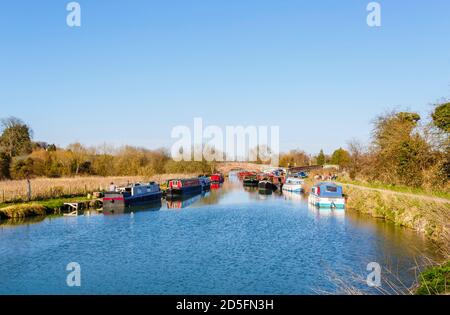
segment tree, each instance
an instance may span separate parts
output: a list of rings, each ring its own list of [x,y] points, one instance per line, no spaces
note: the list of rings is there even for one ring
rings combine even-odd
[[[437,106],[431,116],[434,124],[436,127],[442,130],[447,133],[450,133],[450,101],[449,103],[445,103]]]
[[[316,158],[316,163],[319,165],[324,165],[326,161],[326,158],[324,153],[322,149],[321,149],[317,157]]]
[[[10,177],[10,167],[11,159],[6,153],[2,152],[0,152],[0,180],[9,179]]]
[[[23,179],[28,178],[33,175],[34,164],[34,160],[31,158],[17,158],[12,162],[11,169],[11,174],[14,179]]]
[[[32,149],[32,144],[31,140],[32,136],[32,132],[31,128],[19,119],[14,117],[10,117],[2,120],[1,123],[3,130],[2,134],[0,137],[0,147],[10,158],[31,153]]]
[[[333,152],[331,159],[331,164],[339,165],[341,167],[345,167],[349,165],[350,161],[350,153],[345,150],[341,148],[339,148]]]
[[[414,132],[421,117],[416,113],[402,112],[393,112],[386,115],[378,117],[375,123],[375,127],[373,133],[373,151],[375,163],[372,174],[375,179],[390,183],[396,183],[413,186],[421,186],[423,170],[429,166],[430,162],[430,148],[428,144],[418,132]]]
[[[367,151],[366,147],[359,141],[353,138],[347,145],[348,151],[350,155],[350,159],[349,163],[347,167],[348,172],[351,179],[355,179],[359,176],[363,178],[367,178],[367,173],[370,172],[371,162],[371,155]]]
[[[292,150],[288,153],[282,154],[280,156],[280,166],[284,167],[305,166],[310,165],[310,159],[308,155],[303,151],[299,150]]]
[[[85,163],[87,159],[87,150],[79,143],[73,143],[68,146],[67,151],[71,153],[71,158],[73,167],[73,171],[75,175],[77,175],[81,172],[86,171],[86,165]],[[82,169],[82,166],[84,166],[84,169]],[[89,163],[89,167],[90,169],[90,165]]]

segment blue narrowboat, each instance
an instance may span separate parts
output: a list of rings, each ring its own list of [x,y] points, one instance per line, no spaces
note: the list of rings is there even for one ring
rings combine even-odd
[[[313,186],[309,195],[308,199],[309,203],[317,207],[322,208],[345,209],[345,195],[344,197],[342,186],[337,185],[334,183],[326,182],[322,182]]]
[[[105,192],[103,200],[103,211],[118,210],[133,206],[145,205],[147,203],[161,201],[162,192],[161,192],[159,184],[153,182],[148,183],[137,183],[123,187],[118,187],[115,191],[111,191]]]
[[[207,191],[211,189],[211,181],[209,177],[207,176],[199,176],[200,183],[203,191]]]

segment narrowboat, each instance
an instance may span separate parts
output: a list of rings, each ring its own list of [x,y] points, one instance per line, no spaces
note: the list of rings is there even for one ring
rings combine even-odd
[[[268,192],[272,192],[276,190],[277,190],[277,186],[270,181],[268,180],[263,180],[258,183],[258,190],[261,192],[267,191]]]
[[[322,182],[313,186],[309,195],[308,200],[311,205],[321,208],[341,209],[345,209],[345,198],[343,192],[342,186],[337,185],[334,183],[326,182]]]
[[[244,177],[243,181],[243,185],[247,187],[257,187],[259,182],[258,178],[255,175],[252,175]]]
[[[202,191],[207,191],[211,189],[211,181],[209,177],[205,176],[199,176],[200,183],[202,187]]]
[[[210,180],[211,178],[211,182],[216,183],[222,183],[224,182],[224,178],[222,174],[217,174],[219,173],[211,175]]]
[[[168,184],[168,188],[166,191],[166,198],[177,198],[185,196],[197,194],[202,192],[202,186],[199,178],[190,178],[188,179],[178,179],[170,180]]]
[[[288,177],[283,185],[282,190],[284,191],[291,192],[295,192],[300,193],[304,191],[303,184],[304,186],[304,182],[302,179],[293,177]]]
[[[105,192],[103,200],[103,210],[106,211],[114,210],[118,210],[133,206],[137,206],[153,202],[160,201],[162,194],[159,184],[152,182],[147,183],[136,183],[124,187],[120,187],[115,190],[117,191],[111,191]]]

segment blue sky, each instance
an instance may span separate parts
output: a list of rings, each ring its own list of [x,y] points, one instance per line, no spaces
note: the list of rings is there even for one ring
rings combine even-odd
[[[193,117],[202,117],[205,125],[280,125],[281,150],[300,148],[314,154],[321,149],[330,152],[353,138],[367,140],[371,130],[371,122],[375,116],[392,108],[416,110],[425,115],[431,111],[430,104],[441,98],[450,96],[450,4],[447,0],[417,1],[379,1],[382,7],[382,27],[370,29],[366,23],[368,1],[356,0],[337,1],[197,0],[133,1],[79,0],[82,12],[80,29],[66,26],[66,1],[54,0],[40,1],[10,0],[1,2],[0,11],[0,117],[17,116],[31,125],[36,139],[64,146],[76,140],[90,146],[105,143],[120,145],[125,143],[152,148],[172,145],[171,130],[177,125],[193,126]]]

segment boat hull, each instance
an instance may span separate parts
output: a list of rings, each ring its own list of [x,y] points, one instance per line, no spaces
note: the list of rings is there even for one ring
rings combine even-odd
[[[199,185],[198,186],[194,186],[178,188],[169,188],[166,192],[166,198],[169,199],[184,198],[182,197],[190,196],[201,193],[202,191],[202,187],[203,186]]]
[[[284,184],[282,188],[283,191],[291,192],[295,192],[300,193],[304,192],[304,189],[302,185],[298,185]]]
[[[109,193],[105,193],[105,197],[103,199],[103,210],[105,211],[125,209],[125,208],[137,206],[141,206],[155,202],[160,201],[162,196],[162,191],[157,191],[159,192],[154,192],[137,196],[128,196],[121,193],[115,193],[117,192]]]
[[[258,189],[261,191],[270,191],[272,192],[278,189],[278,187],[274,184],[270,182],[260,182],[258,185]]]
[[[340,210],[344,210],[345,208],[345,198],[343,197],[321,197],[311,194],[308,198],[308,202],[312,205],[316,207],[323,208],[335,209]]]

